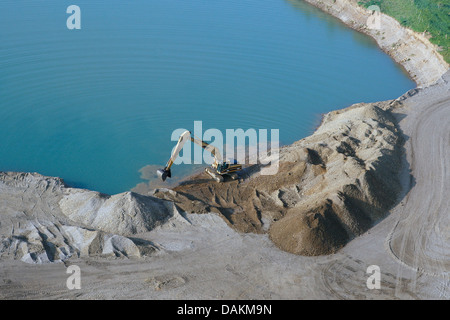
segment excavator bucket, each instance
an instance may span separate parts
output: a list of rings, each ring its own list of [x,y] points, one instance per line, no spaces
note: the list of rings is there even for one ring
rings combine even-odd
[[[157,175],[163,180],[161,181],[165,181],[167,177],[171,178],[171,170],[169,169],[163,168],[165,169],[158,169],[157,171]]]

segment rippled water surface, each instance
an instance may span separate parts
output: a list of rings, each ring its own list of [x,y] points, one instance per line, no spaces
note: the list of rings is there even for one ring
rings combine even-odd
[[[203,120],[203,129],[266,128],[280,129],[280,143],[287,144],[311,134],[323,113],[361,101],[368,102],[395,98],[414,86],[400,68],[378,49],[373,41],[358,33],[348,29],[336,20],[300,1],[266,0],[148,0],[123,1],[1,0],[0,8],[0,171],[36,171],[46,175],[60,176],[73,185],[111,193],[124,192],[141,182],[139,169],[149,164],[165,164],[174,143],[170,141],[172,130],[179,128],[192,129],[194,120]],[[75,4],[81,8],[81,30],[67,30],[67,6]]]

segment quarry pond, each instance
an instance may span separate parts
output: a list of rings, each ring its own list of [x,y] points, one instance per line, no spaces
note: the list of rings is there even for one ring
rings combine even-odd
[[[202,121],[205,129],[279,129],[280,145],[289,144],[312,133],[319,123],[323,113],[355,103],[393,99],[415,86],[399,66],[378,48],[372,39],[346,27],[336,19],[301,1],[272,0],[268,1],[171,1],[95,2],[82,0],[75,2],[81,10],[81,29],[69,30],[66,25],[68,3],[52,0],[37,3],[29,0],[19,2],[7,1],[0,4],[2,16],[0,23],[0,134],[2,141],[0,156],[0,170],[34,172],[63,178],[68,184],[112,194],[130,190],[142,181],[140,169],[149,165],[164,164],[175,142],[171,141],[171,133],[178,128],[191,129],[195,121]]]

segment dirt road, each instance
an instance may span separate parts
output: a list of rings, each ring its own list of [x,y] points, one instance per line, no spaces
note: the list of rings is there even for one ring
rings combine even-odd
[[[448,274],[450,270],[450,199],[449,195],[450,187],[450,92],[447,85],[447,89],[432,88],[424,92],[420,92],[405,102],[408,114],[400,123],[405,133],[409,138],[407,142],[408,156],[411,171],[414,178],[411,191],[407,194],[403,205],[396,209],[397,222],[389,237],[389,248],[396,258],[413,268],[418,269],[426,273],[436,275]]]

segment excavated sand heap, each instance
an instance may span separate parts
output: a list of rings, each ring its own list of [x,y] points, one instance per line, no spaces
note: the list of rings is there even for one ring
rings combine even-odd
[[[0,256],[8,255],[30,262],[43,263],[63,260],[75,255],[108,255],[140,257],[156,250],[150,242],[129,237],[150,231],[175,217],[181,217],[178,208],[186,212],[198,213],[215,212],[222,216],[230,226],[241,232],[268,233],[272,241],[282,250],[301,255],[321,255],[335,252],[353,238],[364,232],[385,216],[387,210],[394,205],[401,188],[399,178],[403,141],[389,110],[390,101],[371,104],[359,104],[326,114],[320,126],[313,135],[280,149],[279,171],[274,175],[260,175],[260,165],[249,166],[243,170],[240,180],[217,183],[204,173],[187,180],[172,190],[165,189],[153,190],[150,196],[127,192],[111,196],[92,191],[67,187],[62,180],[31,173],[0,173],[0,199],[3,209],[2,213]]]
[[[386,215],[388,209],[394,205],[401,188],[398,175],[401,163],[403,141],[391,113],[383,109],[389,108],[389,102],[369,104],[357,104],[342,110],[331,112],[325,115],[321,125],[313,135],[280,149],[280,165],[277,175],[266,176],[258,174],[259,166],[248,167],[244,172],[248,175],[239,181],[231,181],[221,184],[213,182],[204,174],[194,177],[172,190],[158,189],[153,192],[154,196],[173,201],[183,210],[196,213],[215,212],[221,214],[232,227],[243,232],[269,233],[270,238],[279,248],[292,253],[306,255],[321,255],[335,252],[349,241],[367,230]]]
[[[152,197],[139,195],[131,192],[110,196],[87,190],[70,188],[59,178],[47,177],[34,173],[0,172],[0,204],[1,210],[0,237],[0,257],[10,257],[30,263],[42,263],[63,261],[73,256],[80,257],[87,256],[140,257],[148,255],[158,249],[148,241],[127,237],[134,234],[151,230],[177,215],[178,211],[173,203]]]

